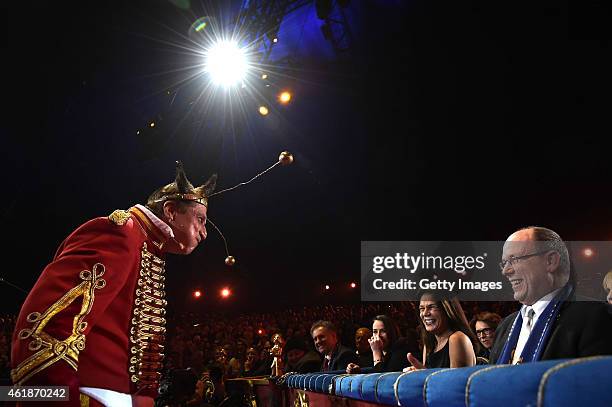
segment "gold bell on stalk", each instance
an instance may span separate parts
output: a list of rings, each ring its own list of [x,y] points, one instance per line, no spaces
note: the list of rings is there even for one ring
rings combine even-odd
[[[234,265],[236,261],[234,257],[230,255],[226,257],[225,262],[226,265],[231,267],[232,266]]]
[[[293,156],[290,152],[286,151],[284,151],[280,153],[279,157],[279,161],[281,164],[282,165],[288,165],[292,163],[293,161]]]
[[[293,161],[293,155],[287,151],[282,151],[279,156],[278,161],[263,171],[253,177],[249,180],[238,184],[231,187],[212,193],[212,189],[206,196],[207,199],[220,194],[231,191],[240,187],[248,184],[260,177],[280,164],[284,166],[291,164]],[[210,218],[208,218],[208,222],[212,225],[222,238],[224,243],[227,256],[225,260],[225,264],[231,267],[236,263],[236,259],[233,256],[229,255],[229,251],[227,241],[225,237],[219,228],[214,224]],[[216,183],[216,176],[214,180]]]

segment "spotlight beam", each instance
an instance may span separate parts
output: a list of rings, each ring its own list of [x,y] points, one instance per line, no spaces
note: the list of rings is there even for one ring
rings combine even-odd
[[[206,52],[205,72],[209,74],[214,84],[230,87],[243,81],[249,69],[249,65],[245,50],[239,47],[237,42],[224,40],[213,44]]]

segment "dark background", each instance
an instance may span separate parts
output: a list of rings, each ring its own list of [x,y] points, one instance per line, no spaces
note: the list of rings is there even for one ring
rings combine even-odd
[[[567,240],[610,240],[612,236],[610,209],[610,36],[610,6],[603,2],[562,2],[350,1],[347,10],[352,38],[349,53],[335,54],[321,34],[313,5],[283,27],[279,39],[293,43],[290,55],[298,62],[292,69],[279,71],[272,88],[291,87],[295,99],[286,107],[276,105],[266,120],[256,114],[254,105],[246,104],[246,115],[230,116],[222,98],[211,101],[205,114],[199,81],[184,82],[194,57],[180,46],[190,44],[189,27],[200,16],[235,13],[236,2],[193,1],[186,10],[163,0],[93,2],[15,2],[2,4],[2,152],[2,197],[0,215],[3,243],[1,276],[28,291],[65,236],[84,221],[145,200],[150,192],[174,178],[174,160],[181,159],[193,183],[203,182],[212,172],[218,172],[221,189],[245,180],[274,163],[280,150],[291,150],[297,160],[292,167],[278,168],[254,183],[212,201],[208,213],[229,239],[230,251],[239,261],[233,269],[225,267],[223,243],[210,227],[208,240],[189,257],[169,258],[169,302],[178,309],[231,311],[292,305],[359,301],[359,290],[350,290],[347,283],[359,280],[360,240],[504,240],[514,229],[533,224],[551,227]],[[5,312],[17,312],[24,295],[5,283],[0,288]],[[219,300],[218,290],[225,285],[234,289],[231,300]],[[189,296],[194,287],[204,290],[204,297],[197,302]],[[333,288],[325,293],[321,285],[330,284]]]

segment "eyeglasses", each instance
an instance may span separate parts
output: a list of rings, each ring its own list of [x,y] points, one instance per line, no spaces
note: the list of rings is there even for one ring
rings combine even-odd
[[[477,330],[476,331],[476,335],[479,337],[490,336],[493,334],[494,330],[493,328],[483,328],[485,329]]]
[[[550,250],[546,250],[544,251],[536,252],[534,253],[521,256],[511,256],[507,259],[506,260],[502,260],[499,264],[501,270],[504,271],[508,266],[512,266],[520,261],[520,260],[540,255],[547,253]]]

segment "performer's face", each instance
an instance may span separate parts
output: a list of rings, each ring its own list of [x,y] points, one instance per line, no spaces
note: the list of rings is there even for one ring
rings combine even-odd
[[[510,282],[514,295],[514,299],[525,305],[531,305],[553,290],[553,269],[547,265],[547,253],[545,252],[539,255],[535,255],[528,257],[524,257],[509,263],[505,267],[502,273]],[[538,253],[538,249],[532,238],[533,231],[528,229],[516,232],[509,237],[504,245],[502,257],[502,261],[506,261],[521,257]]]
[[[175,205],[169,216],[170,220],[169,223],[175,235],[175,240],[178,244],[178,250],[172,251],[176,254],[189,254],[197,247],[199,243],[207,237],[206,223],[207,217],[207,207],[197,203],[191,203],[183,206]]]

